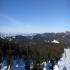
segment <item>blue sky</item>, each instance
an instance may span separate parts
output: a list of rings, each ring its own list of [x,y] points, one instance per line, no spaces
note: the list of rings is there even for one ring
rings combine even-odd
[[[13,33],[37,33],[52,32],[62,32],[68,30],[70,30],[70,0],[0,0],[0,32]]]

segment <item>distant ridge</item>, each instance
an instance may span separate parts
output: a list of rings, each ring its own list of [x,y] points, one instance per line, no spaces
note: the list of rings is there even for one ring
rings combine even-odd
[[[67,31],[63,32],[55,32],[57,33],[53,32],[49,32],[39,33],[4,33],[0,32],[0,36],[3,36],[1,35],[6,36],[14,36],[19,35],[26,36],[30,36],[38,34],[42,34],[51,33],[56,33],[54,34],[58,33],[62,33],[69,34],[70,36],[70,31]]]

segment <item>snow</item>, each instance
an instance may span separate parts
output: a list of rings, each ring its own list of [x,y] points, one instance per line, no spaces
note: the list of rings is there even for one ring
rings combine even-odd
[[[13,36],[11,37],[14,39],[17,37]]]
[[[64,53],[62,54],[62,58],[59,60],[57,65],[58,65],[59,70],[70,70],[70,48],[66,49],[64,49]],[[55,70],[55,69],[54,68],[54,70]]]
[[[63,53],[61,58],[60,59],[57,64],[54,65],[53,70],[70,70],[70,48],[66,48],[68,49],[64,49],[64,53]],[[19,60],[13,60],[13,65],[12,70],[17,69],[21,70],[25,70],[24,66],[25,68],[25,66],[21,59]],[[49,60],[48,62],[44,61],[42,64],[43,70],[52,70],[50,68],[52,65]],[[1,66],[1,70],[6,70],[7,69],[6,60],[4,60],[3,63],[0,64]],[[10,70],[10,64],[8,67],[8,70]],[[31,69],[34,67],[32,66],[33,64],[31,65]],[[19,63],[17,62],[20,61]]]
[[[46,62],[45,60],[42,64],[42,66],[43,70],[51,70],[50,67],[51,69],[52,65],[50,61]]]
[[[53,69],[54,70],[59,70],[58,66],[56,64]]]
[[[4,66],[0,69],[2,70],[6,70],[7,68],[7,66]]]
[[[8,67],[8,70],[10,70],[10,64]]]
[[[61,43],[59,41],[55,40],[53,40],[52,43]]]
[[[18,65],[18,63],[16,66],[17,69]]]
[[[17,59],[15,60],[14,58],[12,63],[10,67],[10,65],[7,65],[7,60],[4,58],[2,63],[0,65],[1,66],[0,70],[11,70],[9,69],[14,70],[25,70],[25,65],[23,61],[23,59]]]
[[[42,64],[44,65],[43,70],[46,70],[46,65],[48,64],[44,61]]]

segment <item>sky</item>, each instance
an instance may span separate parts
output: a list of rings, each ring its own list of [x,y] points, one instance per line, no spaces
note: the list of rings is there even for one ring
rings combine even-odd
[[[0,0],[0,32],[5,33],[37,33],[52,32],[59,32],[70,31],[70,0]]]

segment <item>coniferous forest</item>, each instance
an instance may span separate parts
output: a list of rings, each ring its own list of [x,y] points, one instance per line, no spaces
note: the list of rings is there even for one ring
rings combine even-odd
[[[9,66],[10,64],[10,69],[12,70],[11,68],[13,60],[14,59],[19,58],[17,59],[21,59],[21,57],[23,62],[24,60],[25,65],[25,69],[28,70],[30,70],[31,64],[33,67],[32,69],[31,67],[31,70],[40,70],[42,69],[42,65],[40,65],[44,62],[43,61],[49,62],[47,61],[51,61],[51,62],[53,66],[56,62],[57,64],[57,61],[61,58],[63,51],[64,53],[64,48],[68,48],[65,46],[69,46],[70,44],[66,44],[69,42],[70,42],[70,41],[68,41],[65,43],[64,44],[63,38],[60,39],[60,37],[60,35],[59,37],[57,33],[56,36],[53,36],[52,32],[49,36],[51,37],[48,37],[48,33],[43,35],[42,34],[38,34],[33,36],[24,36],[20,35],[7,37],[4,38],[0,37],[0,62],[2,62],[5,57],[7,61],[7,65]],[[61,42],[60,43],[52,42],[51,42],[55,37],[58,41],[59,38],[60,40]],[[66,35],[65,39],[64,39],[65,41],[66,37],[69,37],[70,39],[70,35]],[[50,69],[53,69],[53,67],[52,65]],[[61,37],[64,35],[62,33],[62,36],[60,32]],[[49,39],[49,43],[48,41]],[[47,36],[44,36],[45,35]]]

